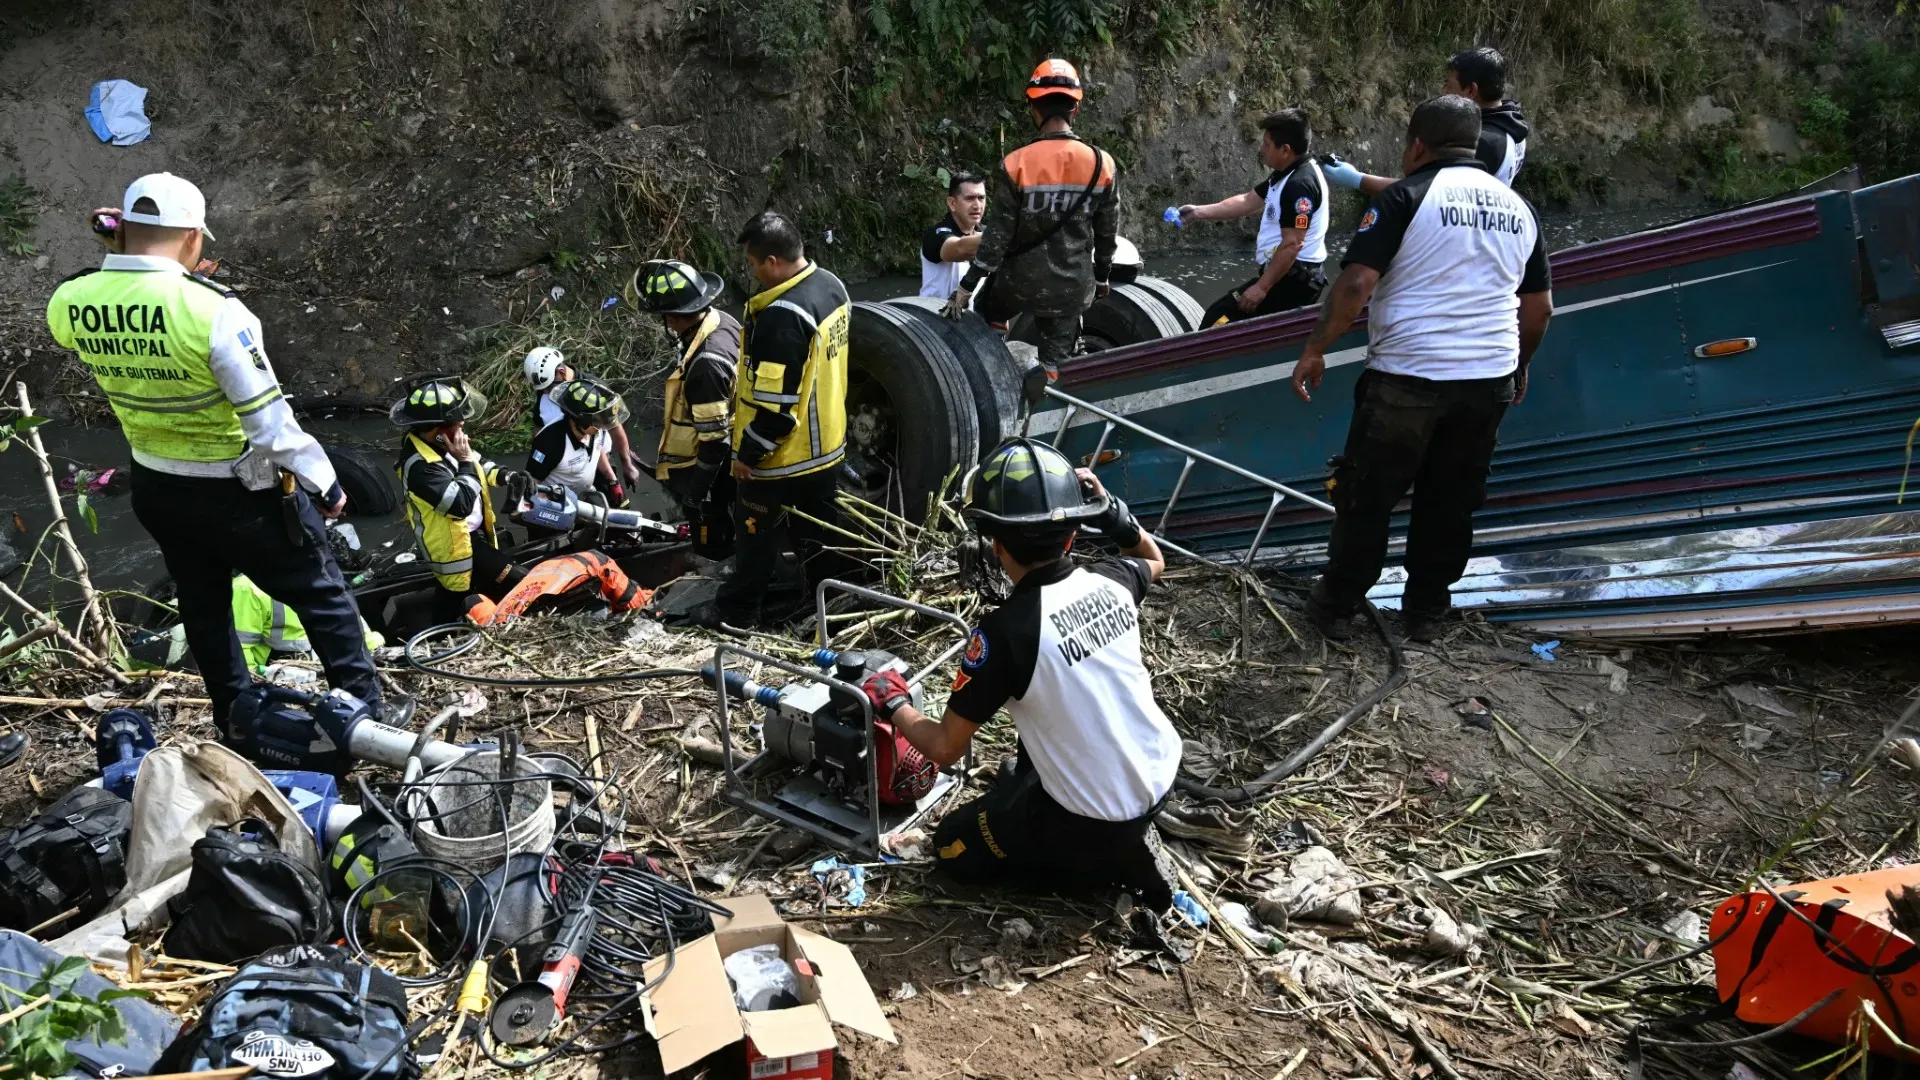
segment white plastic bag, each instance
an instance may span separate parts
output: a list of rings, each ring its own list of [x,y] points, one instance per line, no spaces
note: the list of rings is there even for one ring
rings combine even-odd
[[[798,981],[790,964],[783,958],[778,945],[763,945],[740,950],[724,958],[723,966],[733,985],[736,1005],[741,1011],[754,1012],[798,1004]],[[788,1000],[780,1000],[783,993]]]

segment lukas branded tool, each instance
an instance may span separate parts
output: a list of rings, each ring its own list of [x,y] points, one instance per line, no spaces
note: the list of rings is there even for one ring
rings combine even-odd
[[[878,719],[860,683],[872,674],[894,670],[904,676],[916,708],[921,702],[920,681],[964,647],[968,625],[954,614],[833,580],[821,582],[816,597],[816,625],[823,629],[810,666],[796,664],[731,644],[721,644],[703,674],[717,686],[728,801],[809,833],[841,849],[878,858],[881,837],[913,827],[958,780],[920,755],[886,720]],[[883,651],[843,652],[828,648],[826,603],[829,591],[845,592],[885,606],[903,609],[956,626],[960,639],[915,674],[901,658]],[[743,764],[737,763],[727,715],[736,702],[759,709],[763,722],[764,751]],[[729,658],[753,661],[789,676],[783,685],[762,684],[726,667]],[[759,782],[786,770],[794,775],[769,797],[757,794]]]

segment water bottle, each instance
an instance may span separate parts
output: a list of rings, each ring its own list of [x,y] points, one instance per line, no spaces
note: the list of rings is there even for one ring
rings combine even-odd
[[[1178,228],[1184,228],[1184,223],[1177,207],[1168,206],[1163,213],[1163,219],[1168,223],[1173,225]]]

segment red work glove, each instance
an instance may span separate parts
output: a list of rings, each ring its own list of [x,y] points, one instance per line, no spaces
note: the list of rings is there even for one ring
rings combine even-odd
[[[889,670],[870,675],[861,686],[872,704],[876,720],[890,721],[899,709],[911,701],[911,691],[903,677],[896,671]]]
[[[623,487],[618,483],[609,483],[608,488],[609,505],[615,508],[625,508],[628,504],[627,496]]]

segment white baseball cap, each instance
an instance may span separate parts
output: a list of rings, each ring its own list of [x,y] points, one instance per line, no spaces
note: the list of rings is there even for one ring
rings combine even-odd
[[[190,181],[170,173],[156,173],[139,177],[126,189],[122,204],[123,220],[161,227],[198,229],[209,239],[215,239],[206,226],[206,203],[202,192]],[[135,208],[144,200],[155,208],[150,212],[143,212]]]

